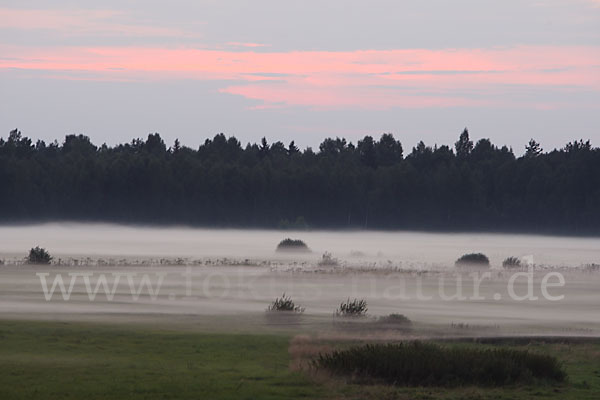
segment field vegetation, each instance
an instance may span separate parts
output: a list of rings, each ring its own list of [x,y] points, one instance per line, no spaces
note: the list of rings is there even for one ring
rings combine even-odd
[[[286,238],[279,243],[276,250],[279,252],[309,252],[310,250],[306,244],[306,243],[301,240],[297,239]]]
[[[356,299],[350,300],[349,297],[346,301],[342,302],[336,310],[335,315],[339,317],[348,317],[352,318],[363,317],[367,315],[368,308],[366,299]]]
[[[377,321],[381,324],[388,325],[393,327],[404,328],[409,328],[412,326],[412,322],[409,318],[402,314],[394,313],[385,316],[379,317]]]
[[[479,267],[489,267],[490,263],[489,258],[485,254],[479,253],[470,253],[462,256],[456,260],[455,265],[459,267],[472,267],[470,266]]]
[[[517,269],[522,267],[522,265],[521,261],[518,257],[510,256],[512,257],[507,257],[503,262],[502,264],[505,269]]]
[[[425,386],[426,381],[410,386],[389,385],[378,379],[355,380],[342,375],[324,374],[290,368],[299,350],[291,350],[292,337],[286,335],[207,333],[187,329],[176,330],[171,326],[139,326],[118,324],[15,321],[0,321],[0,398],[4,400],[26,399],[52,400],[70,398],[94,400],[112,398],[143,399],[149,400],[190,398],[231,399],[392,399],[407,400],[470,399],[474,400],[511,399],[596,400],[600,389],[600,341],[560,341],[546,342],[530,338],[516,342],[501,339],[496,343],[460,343],[420,344],[437,356],[470,355],[472,361],[489,350],[499,360],[512,360],[523,366],[521,378],[527,378],[526,370],[547,371],[549,379],[532,376],[518,383],[491,386],[459,385],[456,377],[447,377],[450,386]],[[332,354],[326,350],[361,348],[361,343],[345,345],[336,342],[306,343],[304,349]],[[465,371],[466,377],[478,374],[485,376],[485,371]],[[519,357],[534,361],[532,365],[518,361]],[[568,379],[559,382],[560,373],[563,369]],[[426,365],[428,360],[422,359],[416,365]],[[493,365],[503,365],[503,361],[496,361]],[[420,350],[408,350],[419,354]]]
[[[37,246],[31,249],[27,258],[27,262],[30,264],[50,264],[53,257],[43,248]]]
[[[360,380],[369,379],[389,384],[404,386],[459,386],[472,385],[495,386],[523,383],[531,383],[535,380],[562,382],[566,379],[566,374],[556,357],[531,353],[523,350],[503,349],[481,349],[466,347],[445,347],[437,344],[414,341],[396,344],[367,344],[320,355],[313,364],[315,368],[326,370],[336,375],[341,375]]]
[[[267,311],[272,312],[283,312],[298,313],[302,313],[306,310],[304,308],[298,305],[292,300],[290,296],[286,296],[285,292],[283,295],[277,298],[268,306]]]

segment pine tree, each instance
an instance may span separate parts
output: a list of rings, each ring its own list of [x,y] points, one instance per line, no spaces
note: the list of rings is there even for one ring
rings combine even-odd
[[[531,158],[539,156],[542,152],[543,150],[538,142],[536,142],[532,137],[528,143],[526,147],[526,157],[531,157]]]
[[[470,154],[473,149],[473,143],[470,139],[468,129],[465,127],[458,140],[455,144],[456,154],[458,158],[465,158]]]
[[[296,146],[294,141],[291,141],[288,146],[288,147],[287,151],[290,156],[299,152],[299,148]]]

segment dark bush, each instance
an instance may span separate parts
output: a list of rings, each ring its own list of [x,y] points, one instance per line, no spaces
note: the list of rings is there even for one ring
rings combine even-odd
[[[519,258],[511,256],[505,259],[502,264],[504,268],[521,268],[522,264]]]
[[[346,301],[341,303],[339,307],[335,313],[336,316],[345,317],[362,317],[366,315],[368,309],[366,300],[362,299],[360,300],[356,299],[352,300],[348,299]]]
[[[399,327],[409,327],[412,325],[412,321],[407,317],[402,314],[393,313],[379,318],[378,322],[383,324],[396,326]]]
[[[267,309],[267,311],[274,312],[286,312],[303,313],[305,309],[295,304],[291,298],[284,293],[283,293],[282,297],[275,299]]]
[[[455,263],[456,266],[489,266],[490,264],[489,260],[487,256],[481,253],[469,253],[471,254],[466,254],[457,259]]]
[[[278,251],[297,252],[308,252],[310,251],[306,243],[301,240],[286,238],[279,243],[276,250]]]
[[[560,382],[566,380],[566,373],[556,358],[545,355],[534,354],[527,351],[510,349],[487,349],[467,347],[443,347],[437,344],[417,342],[381,345],[380,344],[359,346],[320,355],[313,362],[314,368],[326,370],[333,374],[362,379],[371,379],[389,384],[404,386],[449,386],[472,385],[497,386],[517,383],[527,383],[536,380],[547,380]]]
[[[48,252],[43,248],[37,246],[31,249],[27,258],[27,262],[31,264],[50,264],[52,258]]]

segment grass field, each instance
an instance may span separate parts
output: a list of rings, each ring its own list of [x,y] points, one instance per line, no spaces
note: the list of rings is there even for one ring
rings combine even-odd
[[[174,333],[156,330],[144,331],[131,328],[80,324],[29,322],[1,322],[0,327],[0,399],[119,399],[250,399],[317,398],[324,394],[323,390],[311,384],[308,377],[290,371],[287,351],[289,338],[283,336]]]
[[[567,383],[493,388],[398,388],[380,385],[347,384],[340,380],[290,370],[289,336],[260,334],[223,334],[175,331],[164,329],[102,324],[49,322],[1,321],[0,326],[0,399],[105,399],[109,398],[146,399],[337,399],[551,399],[600,399],[600,341],[589,343],[537,343],[504,345],[554,355],[564,362],[569,377]],[[458,343],[450,346],[485,346],[480,344]]]

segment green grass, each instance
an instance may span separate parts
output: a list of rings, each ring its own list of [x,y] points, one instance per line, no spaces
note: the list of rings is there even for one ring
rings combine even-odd
[[[532,352],[555,356],[563,363],[568,375],[568,381],[560,384],[523,384],[489,388],[471,386],[451,388],[433,387],[397,387],[382,385],[362,385],[346,382],[342,379],[290,371],[289,336],[262,334],[222,334],[182,331],[169,331],[149,327],[84,323],[0,321],[0,399],[185,399],[414,399],[558,399],[597,400],[600,392],[600,341],[584,343],[513,343],[498,345],[466,343],[441,343],[449,347],[525,349]]]
[[[289,370],[288,337],[269,335],[239,335],[190,333],[151,331],[86,324],[30,322],[0,322],[0,399],[119,399],[250,399],[319,398],[322,390],[311,384],[308,376]]]

